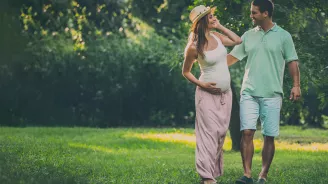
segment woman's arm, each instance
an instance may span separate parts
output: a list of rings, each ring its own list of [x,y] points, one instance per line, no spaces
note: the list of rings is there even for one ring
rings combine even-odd
[[[200,85],[202,85],[200,81],[197,79],[195,77],[191,72],[192,66],[195,61],[197,58],[197,52],[196,47],[192,44],[188,44],[186,48],[184,60],[182,71],[182,75],[191,82],[198,86],[203,87]]]
[[[227,65],[230,66],[234,64],[238,61],[239,61],[237,58],[229,54],[227,56]]]
[[[223,45],[228,46],[232,46],[237,45],[242,43],[242,39],[240,37],[230,30],[222,25],[220,23],[217,19],[215,25],[216,29],[220,30],[223,34],[222,34],[215,32],[213,33],[220,38],[223,44]]]

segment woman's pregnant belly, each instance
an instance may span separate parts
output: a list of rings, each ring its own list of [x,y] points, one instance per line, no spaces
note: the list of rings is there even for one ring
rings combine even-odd
[[[202,73],[199,79],[200,81],[205,82],[212,82],[216,83],[216,87],[221,89],[222,92],[224,92],[230,89],[230,73],[228,69],[227,71],[213,72],[208,72]]]

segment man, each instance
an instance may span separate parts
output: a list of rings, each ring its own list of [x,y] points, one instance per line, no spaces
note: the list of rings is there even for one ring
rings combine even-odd
[[[274,155],[275,149],[274,138],[279,135],[279,130],[280,112],[283,94],[283,76],[286,62],[288,63],[289,71],[293,79],[293,84],[290,96],[290,100],[299,100],[301,94],[300,85],[300,75],[298,65],[298,58],[291,35],[272,21],[272,17],[274,6],[271,0],[254,0],[251,4],[251,12],[250,17],[256,27],[244,33],[242,37],[242,44],[236,46],[228,56],[228,65],[231,65],[247,56],[248,56],[241,90],[240,111],[242,137],[241,144],[241,153],[244,171],[244,176],[236,181],[237,184],[245,184],[253,183],[251,168],[254,150],[253,137],[256,130],[257,120],[260,116],[262,132],[264,139],[264,145],[262,151],[262,169],[259,175],[258,183],[262,184],[266,182],[268,172]]]

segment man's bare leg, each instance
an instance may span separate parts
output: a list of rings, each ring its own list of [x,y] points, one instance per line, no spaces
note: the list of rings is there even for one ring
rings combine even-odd
[[[263,178],[266,179],[267,177],[268,172],[274,156],[275,150],[274,137],[266,136],[264,136],[264,143],[262,151],[262,169],[259,175],[259,178]]]
[[[243,164],[244,172],[244,176],[251,178],[251,172],[252,160],[254,152],[254,148],[253,139],[255,131],[256,130],[243,130],[242,134],[241,147],[241,153]]]

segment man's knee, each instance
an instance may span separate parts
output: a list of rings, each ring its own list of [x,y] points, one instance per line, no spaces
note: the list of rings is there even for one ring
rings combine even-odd
[[[270,136],[264,136],[264,142],[271,143],[275,142],[274,141],[274,138],[276,137]]]
[[[251,130],[247,129],[248,130],[243,130],[242,133],[243,139],[253,139],[255,132],[255,130]]]

